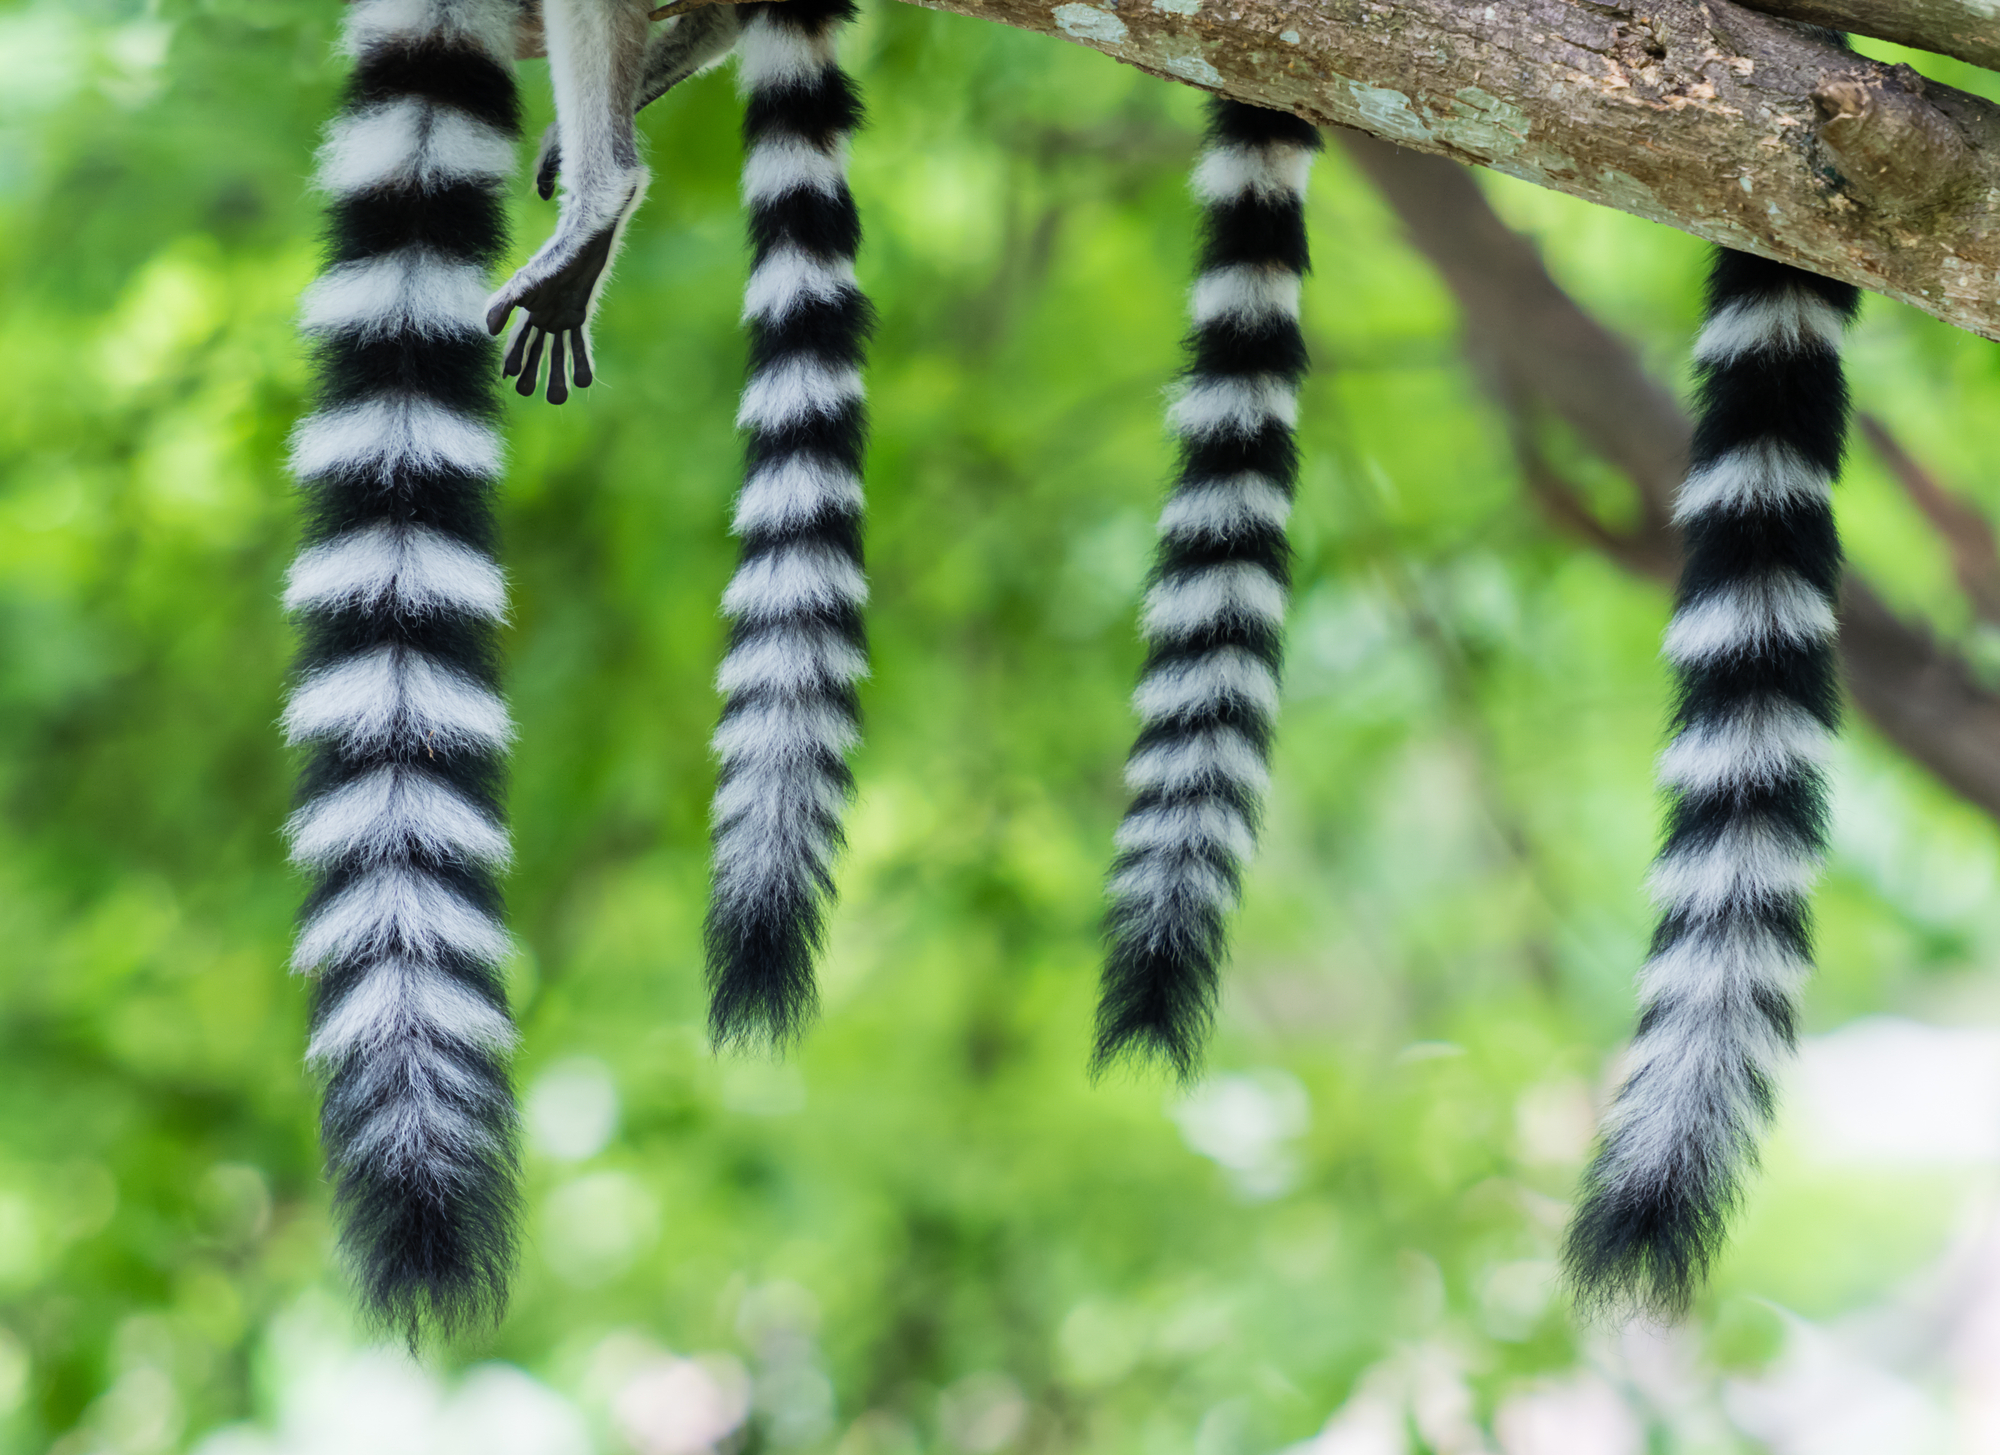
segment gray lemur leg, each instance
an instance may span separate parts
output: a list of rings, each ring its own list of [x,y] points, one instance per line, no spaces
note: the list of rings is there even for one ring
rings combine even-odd
[[[534,395],[545,344],[551,345],[548,399],[559,404],[567,398],[570,372],[565,351],[573,352],[575,385],[591,384],[587,323],[624,226],[642,198],[649,173],[639,159],[631,104],[639,88],[649,29],[647,0],[544,0],[543,17],[558,118],[568,165],[560,218],[555,234],[489,301],[486,322],[491,333],[499,334],[516,306],[526,310],[502,365],[505,377],[520,375],[519,394]]]
[[[633,110],[642,111],[679,83],[722,62],[733,48],[741,31],[740,14],[734,4],[714,4],[673,18],[650,39]],[[544,200],[553,197],[562,163],[559,125],[551,125],[544,134],[535,168],[536,189]]]
[[[740,12],[733,3],[711,5],[674,18],[655,36],[648,49],[641,88],[635,102],[634,113],[645,109],[677,84],[720,63],[734,47],[741,33]]]

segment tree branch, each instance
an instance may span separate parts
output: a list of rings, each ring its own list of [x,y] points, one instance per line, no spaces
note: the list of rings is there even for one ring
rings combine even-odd
[[[1988,68],[2000,68],[2000,17],[1986,0],[1748,0],[1753,8],[1775,15],[1863,35],[1961,59]]]
[[[1484,5],[1458,0],[1021,0],[918,0],[919,4],[1069,38],[1149,72],[1246,101],[1476,164],[1895,297],[1957,326],[2000,339],[2000,107],[1854,55],[1820,33],[1720,0],[1516,0]]]
[[[2000,553],[1992,526],[1977,508],[1945,490],[1900,444],[1877,417],[1863,411],[1857,420],[1862,432],[1914,504],[1942,538],[1952,558],[1956,579],[1981,621],[2000,625]]]
[[[1584,508],[1536,456],[1526,475],[1530,489],[1555,521],[1633,571],[1670,582],[1678,575],[1679,543],[1670,525],[1671,502],[1684,467],[1691,426],[1669,395],[1643,372],[1629,347],[1590,317],[1549,276],[1530,242],[1502,224],[1463,169],[1349,132],[1339,140],[1396,211],[1415,246],[1433,261],[1464,312],[1467,350],[1487,387],[1508,411],[1518,432],[1527,429],[1522,409],[1539,405],[1566,421],[1631,479],[1642,501],[1642,520],[1631,533],[1611,533],[1593,518],[1582,529],[1564,517]],[[1861,575],[1850,572],[1843,591],[1840,639],[1845,674],[1854,703],[1886,737],[1961,797],[2000,819],[2000,697],[1980,687],[1963,659],[1894,615]]]

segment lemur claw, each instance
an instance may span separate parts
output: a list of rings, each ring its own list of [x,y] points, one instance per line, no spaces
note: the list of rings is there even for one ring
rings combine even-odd
[[[518,377],[517,393],[532,398],[537,390],[545,345],[553,341],[546,398],[554,405],[566,402],[571,384],[584,389],[594,382],[586,330],[592,297],[612,254],[620,223],[614,221],[585,237],[574,249],[562,249],[557,238],[495,295],[485,319],[490,333],[501,334],[516,306],[526,312],[514,335],[503,363],[503,377]],[[558,262],[564,250],[571,256]]]

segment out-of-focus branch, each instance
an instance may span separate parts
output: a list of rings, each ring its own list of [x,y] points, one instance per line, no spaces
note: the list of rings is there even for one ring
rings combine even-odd
[[[1955,576],[1981,621],[2000,625],[2000,554],[1992,525],[1976,508],[1944,489],[1898,442],[1879,419],[1863,411],[1857,420],[1863,433],[1909,497],[1943,539],[1952,557]]]
[[[1623,532],[1610,529],[1592,512],[1579,493],[1546,458],[1528,414],[1511,415],[1513,443],[1516,460],[1531,495],[1551,524],[1564,533],[1576,537],[1636,574],[1672,582],[1678,569],[1677,542],[1670,531],[1657,529]]]
[[[1989,0],[1746,0],[1750,7],[1770,14],[1878,38],[1962,59],[1987,68],[2000,67],[2000,20]]]
[[[1534,248],[1494,213],[1464,167],[1346,130],[1334,133],[1399,216],[1412,244],[1430,260],[1461,305],[1467,353],[1489,392],[1517,422],[1533,407],[1566,421],[1593,450],[1636,484],[1642,517],[1622,548],[1652,562],[1648,574],[1674,574],[1680,552],[1670,524],[1673,492],[1685,467],[1691,430],[1674,397],[1642,371],[1631,347],[1583,311],[1549,276]]]
[[[1641,520],[1629,533],[1606,528],[1537,455],[1522,458],[1528,485],[1555,522],[1633,571],[1669,581],[1678,573],[1679,542],[1671,524],[1671,503],[1685,464],[1692,427],[1670,394],[1644,372],[1632,350],[1590,316],[1551,279],[1531,242],[1502,223],[1465,169],[1443,159],[1404,150],[1359,133],[1340,132],[1341,143],[1398,214],[1413,244],[1432,261],[1462,307],[1467,349],[1484,383],[1515,421],[1517,453],[1536,408],[1560,418],[1632,481],[1641,502]],[[2000,819],[2000,697],[1980,686],[1965,661],[1924,630],[1899,620],[1859,573],[1849,574],[1842,595],[1840,647],[1852,700],[1883,734],[1960,796]],[[1937,497],[1961,512],[1967,508],[1937,490]]]

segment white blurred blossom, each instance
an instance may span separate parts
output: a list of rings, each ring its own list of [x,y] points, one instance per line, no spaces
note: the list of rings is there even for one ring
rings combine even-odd
[[[1288,1144],[1310,1127],[1310,1099],[1303,1085],[1289,1073],[1276,1068],[1259,1068],[1252,1071],[1215,1076],[1167,1108],[1189,1149],[1221,1165],[1241,1193],[1255,1200],[1269,1199],[1289,1190],[1297,1176],[1297,1157]]]
[[[550,1266],[565,1282],[578,1287],[598,1286],[623,1272],[659,1237],[660,1213],[656,1198],[640,1181],[624,1171],[609,1170],[581,1176],[553,1190],[543,1207],[544,1231],[538,1245]]]
[[[819,1303],[810,1290],[790,1280],[774,1280],[750,1288],[741,1298],[734,1321],[737,1334],[762,1362],[793,1362],[809,1353],[820,1323]]]
[[[771,1444],[786,1448],[818,1444],[832,1429],[837,1405],[833,1385],[825,1373],[810,1362],[783,1363],[761,1373],[754,1382],[754,1401]]]
[[[1340,1407],[1316,1436],[1287,1448],[1283,1455],[1409,1455],[1408,1418],[1402,1401],[1382,1391],[1363,1386]]]
[[[1785,1349],[1776,1365],[1760,1380],[1730,1381],[1724,1386],[1724,1405],[1737,1427],[1766,1445],[1776,1455],[1946,1455],[1946,1422],[1941,1409],[1921,1389],[1867,1357],[1862,1350],[1802,1320],[1789,1319]]]
[[[233,1426],[213,1433],[194,1448],[193,1455],[478,1455],[591,1455],[592,1445],[582,1415],[567,1399],[518,1368],[497,1362],[476,1366],[453,1386],[413,1362],[401,1350],[308,1350],[310,1362],[302,1365],[284,1357],[299,1351],[279,1349],[282,1382],[276,1427]]]
[[[1495,1414],[1495,1430],[1503,1455],[1646,1455],[1645,1427],[1623,1397],[1601,1375],[1585,1372],[1542,1382],[1505,1399]]]
[[[1005,1373],[988,1371],[971,1374],[959,1379],[941,1393],[939,1400],[939,1425],[949,1444],[969,1455],[991,1455],[1015,1443],[1026,1429],[1030,1408],[1017,1383]]]
[[[1805,1149],[1819,1160],[1833,1164],[1977,1166],[2000,1163],[2000,1029],[1932,1027],[1897,1017],[1865,1017],[1804,1043],[1787,1088],[1796,1130]]]
[[[664,1354],[641,1365],[629,1377],[612,1400],[612,1418],[618,1433],[637,1455],[703,1455],[740,1427],[749,1412],[751,1388],[747,1373],[737,1361],[725,1355],[704,1355],[689,1359]]]
[[[621,1106],[611,1070],[596,1058],[576,1057],[556,1063],[535,1080],[524,1101],[523,1119],[530,1148],[553,1159],[572,1162],[586,1160],[601,1151],[616,1134]]]

